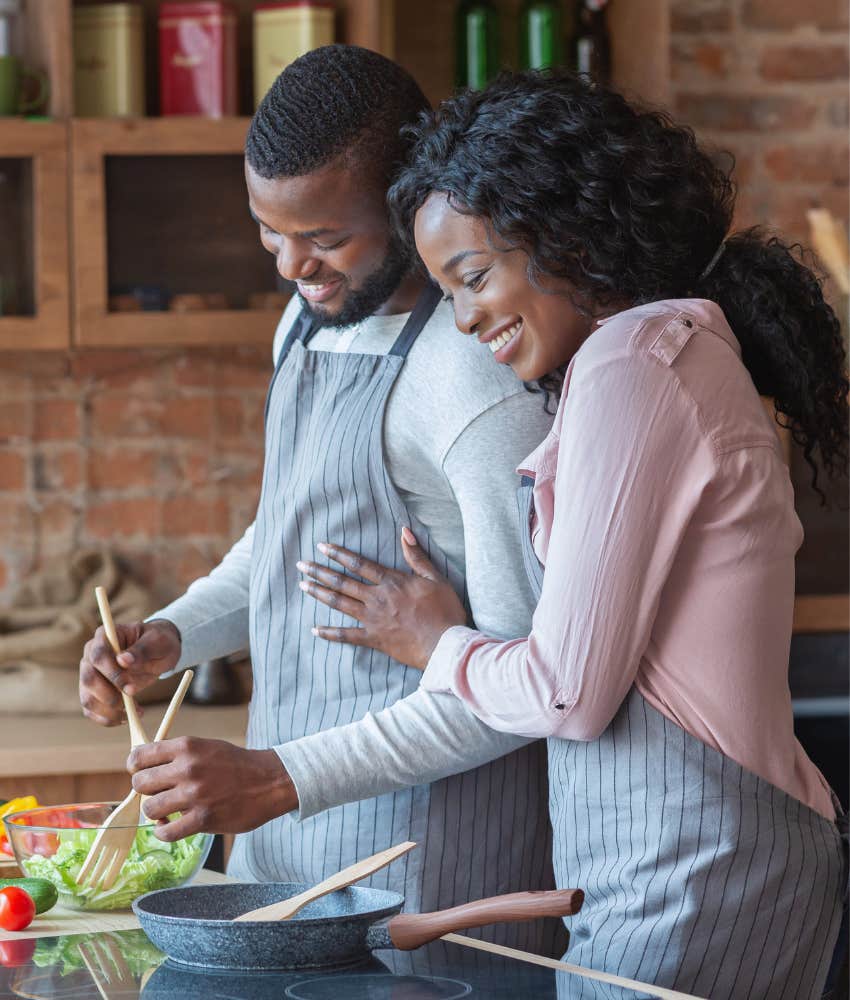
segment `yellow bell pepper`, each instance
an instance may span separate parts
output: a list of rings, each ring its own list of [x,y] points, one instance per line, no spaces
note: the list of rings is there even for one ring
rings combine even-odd
[[[0,805],[0,819],[12,813],[32,809],[38,807],[38,802],[35,796],[28,795],[12,799]]]

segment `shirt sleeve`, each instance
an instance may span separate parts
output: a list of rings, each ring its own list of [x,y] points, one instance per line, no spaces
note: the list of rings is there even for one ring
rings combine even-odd
[[[551,426],[553,415],[545,413],[543,395],[532,397],[536,405],[530,407],[528,394],[523,390],[488,407],[462,430],[444,456],[442,467],[460,512],[462,521],[466,588],[474,623],[480,631],[502,638],[528,635],[536,601],[524,567],[517,501],[518,478],[515,469],[545,438]]]
[[[348,725],[320,732],[274,748],[295,785],[300,807],[294,818],[302,820],[335,806],[434,781],[481,766],[528,743],[526,739],[493,730],[477,719],[461,701],[448,694],[432,694],[421,688],[391,706]]]
[[[682,537],[713,468],[713,449],[701,432],[696,407],[669,366],[651,355],[628,352],[581,367],[575,363],[563,409],[554,492],[554,513],[541,595],[529,637],[503,642],[461,626],[446,631],[432,655],[421,684],[428,690],[453,692],[490,727],[524,735],[589,740],[597,738],[609,724],[633,683],[649,637],[662,591]]]

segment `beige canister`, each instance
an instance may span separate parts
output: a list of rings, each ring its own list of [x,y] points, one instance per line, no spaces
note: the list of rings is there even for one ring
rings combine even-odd
[[[115,3],[74,7],[74,66],[75,116],[82,117],[140,116],[145,115],[144,63],[144,26],[142,5],[135,3]]]
[[[263,4],[254,9],[253,22],[254,88],[255,104],[259,103],[281,71],[298,57],[315,48],[334,42],[334,4],[320,0],[297,0],[293,2]]]

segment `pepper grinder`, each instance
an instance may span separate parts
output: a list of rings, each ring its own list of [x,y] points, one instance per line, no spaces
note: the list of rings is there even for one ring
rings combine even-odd
[[[241,704],[243,700],[241,685],[235,671],[230,666],[227,657],[204,662],[195,667],[195,675],[186,696],[186,700],[194,704],[203,705],[234,705]]]

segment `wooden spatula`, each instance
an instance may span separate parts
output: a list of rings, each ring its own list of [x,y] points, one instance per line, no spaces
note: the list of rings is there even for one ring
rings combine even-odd
[[[122,651],[117,635],[105,588],[98,586],[95,590],[95,595],[106,635],[112,649],[116,656]],[[142,723],[139,717],[134,699],[122,691],[122,697],[130,731],[132,748],[149,742]]]
[[[235,921],[280,921],[289,919],[310,902],[332,892],[349,886],[365,878],[384,867],[416,846],[416,842],[404,842],[352,865],[318,884],[310,889],[286,900],[247,912],[235,918]]]

